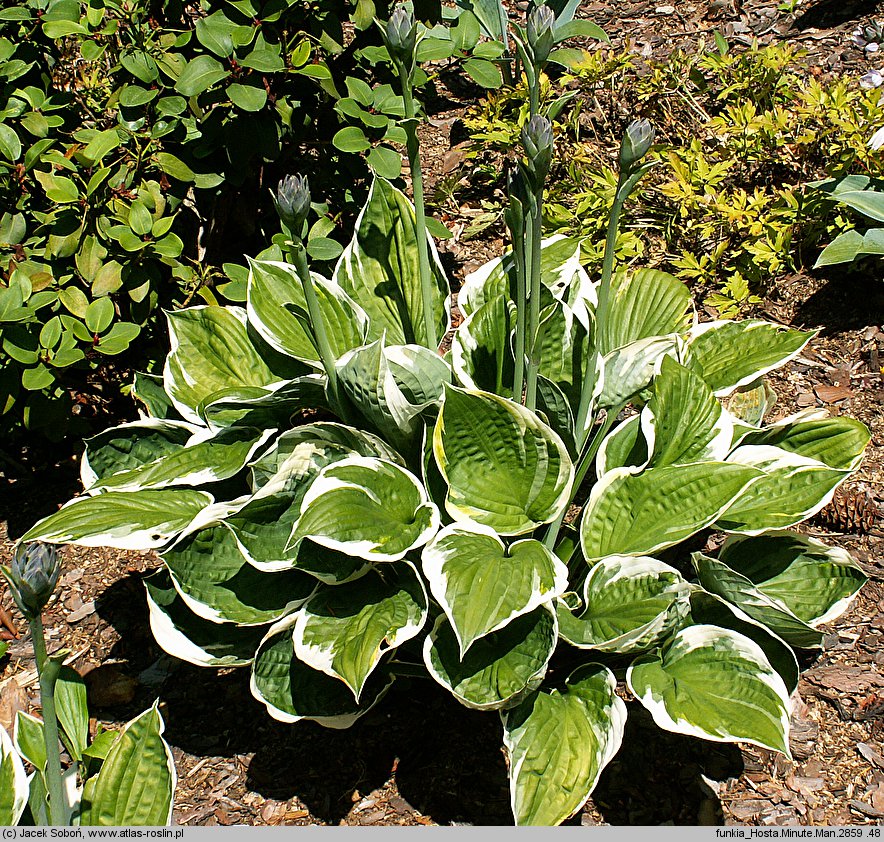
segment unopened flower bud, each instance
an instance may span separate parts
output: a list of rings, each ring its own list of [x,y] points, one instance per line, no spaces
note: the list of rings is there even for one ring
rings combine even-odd
[[[548,5],[540,5],[535,8],[528,17],[527,28],[527,34],[528,44],[531,50],[535,64],[540,65],[546,61],[555,43],[555,13]]]
[[[12,595],[17,605],[24,615],[29,618],[38,616],[46,605],[57,583],[61,568],[60,559],[54,546],[40,542],[31,542],[16,547],[10,567],[2,569],[9,583]]]
[[[628,126],[623,138],[621,146],[619,164],[622,172],[627,172],[633,169],[644,158],[654,141],[655,134],[654,129],[649,121],[643,119],[634,121]]]
[[[417,38],[417,24],[412,12],[401,5],[394,10],[386,24],[382,29],[386,46],[392,57],[396,58],[408,65],[413,59]]]
[[[532,174],[536,188],[545,178],[550,166],[554,147],[554,137],[551,123],[544,115],[535,115],[524,126],[521,133],[521,138],[528,162],[528,170]]]
[[[277,211],[283,223],[294,233],[298,233],[307,217],[311,201],[308,181],[306,176],[296,175],[289,175],[279,182],[274,200]]]

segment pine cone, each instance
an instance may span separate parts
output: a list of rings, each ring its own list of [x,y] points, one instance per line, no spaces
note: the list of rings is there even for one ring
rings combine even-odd
[[[813,519],[817,524],[834,531],[858,534],[867,534],[875,525],[879,516],[879,511],[874,498],[867,490],[860,488],[839,489],[831,502],[824,507]]]

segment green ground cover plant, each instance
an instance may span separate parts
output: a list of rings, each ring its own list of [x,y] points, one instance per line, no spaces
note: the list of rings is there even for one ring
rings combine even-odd
[[[545,101],[557,105],[570,95],[571,103],[558,118],[559,133],[566,137],[546,206],[545,229],[584,237],[585,258],[590,267],[601,266],[603,254],[600,246],[606,212],[613,200],[617,180],[609,149],[598,139],[623,122],[625,114],[639,113],[655,122],[659,139],[650,157],[660,163],[635,194],[617,245],[619,258],[672,269],[678,277],[706,292],[706,301],[726,317],[757,301],[768,279],[812,265],[819,247],[853,226],[848,215],[837,211],[807,184],[825,177],[839,179],[849,174],[878,178],[882,173],[881,155],[867,144],[868,135],[882,121],[878,92],[862,89],[853,78],[824,82],[806,73],[801,51],[786,43],[731,51],[722,38],[713,45],[700,44],[691,53],[677,52],[665,61],[643,61],[629,50],[588,52],[566,74],[544,84]],[[527,118],[523,91],[517,87],[490,94],[465,121],[474,138],[467,165],[479,179],[499,180],[497,158],[486,150],[508,150]],[[499,218],[502,208],[489,207],[485,225]],[[589,117],[590,105],[603,118]]]
[[[748,741],[789,755],[789,697],[798,682],[797,651],[821,646],[821,625],[842,613],[866,579],[849,554],[791,530],[822,507],[859,464],[870,434],[860,422],[810,411],[770,422],[771,393],[763,378],[798,355],[815,334],[760,321],[698,321],[685,283],[662,271],[625,265],[617,248],[622,207],[651,168],[654,130],[648,121],[630,121],[621,141],[598,273],[586,272],[582,236],[541,236],[557,131],[544,108],[543,77],[554,48],[575,31],[572,2],[534,7],[524,27],[508,20],[502,4],[482,3],[486,31],[497,25],[524,73],[528,106],[504,211],[512,248],[471,274],[457,295],[463,319],[444,354],[439,349],[450,328],[451,288],[426,227],[420,192],[413,203],[387,179],[375,177],[351,238],[328,278],[311,268],[307,240],[311,197],[306,178],[288,178],[276,193],[284,230],[277,258],[250,261],[245,306],[204,304],[167,313],[171,347],[161,377],[139,375],[133,386],[145,415],[87,440],[81,471],[85,493],[31,528],[21,540],[158,550],[164,566],[145,581],[152,631],[164,650],[197,666],[248,669],[252,693],[277,720],[346,728],[373,707],[398,678],[429,677],[467,707],[498,714],[508,761],[513,816],[518,825],[557,825],[580,809],[621,744],[627,711],[617,683],[664,729],[713,741]],[[388,50],[396,58],[404,100],[412,94],[414,58],[425,30],[399,8],[381,30]]]

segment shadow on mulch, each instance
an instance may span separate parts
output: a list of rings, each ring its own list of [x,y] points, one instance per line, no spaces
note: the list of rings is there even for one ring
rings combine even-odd
[[[399,679],[384,699],[350,729],[338,732],[307,721],[291,726],[273,720],[249,692],[248,670],[210,670],[168,659],[169,675],[160,687],[141,686],[131,704],[108,712],[114,719],[134,716],[160,695],[170,744],[189,754],[202,757],[250,755],[243,785],[269,799],[286,800],[296,796],[317,820],[337,824],[351,811],[356,791],[365,796],[394,778],[400,797],[439,824],[512,825],[500,716],[466,709],[429,680]],[[640,705],[632,702],[623,747],[599,780],[592,803],[601,819],[613,825],[656,824],[694,824],[703,819],[706,801],[706,823],[719,821],[702,789],[700,775],[719,781],[742,774],[741,754],[735,746],[702,742],[660,731]],[[110,654],[134,678],[163,655],[151,637],[140,577],[131,574],[110,586],[96,602],[96,612],[122,635]]]
[[[69,499],[82,490],[79,475],[79,466],[71,457],[70,446],[58,444],[54,461],[43,462],[50,457],[46,454],[34,454],[33,461],[37,464],[27,473],[10,472],[0,476],[0,522],[6,520],[9,539],[15,541],[40,519],[58,510],[59,501]],[[31,464],[25,463],[22,467],[31,468]]]
[[[796,311],[792,321],[796,326],[813,327],[823,326],[822,335],[827,336],[879,324],[884,312],[884,288],[879,277],[873,277],[870,273],[848,272],[842,267],[833,267],[823,276],[826,282],[803,302]]]
[[[880,4],[879,0],[820,0],[796,18],[791,28],[802,31],[813,28],[823,29],[835,27],[876,11]]]

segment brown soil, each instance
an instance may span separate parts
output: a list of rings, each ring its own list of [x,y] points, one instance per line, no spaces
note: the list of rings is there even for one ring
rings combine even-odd
[[[50,650],[69,648],[73,665],[87,677],[92,715],[114,728],[160,697],[179,777],[174,821],[186,825],[346,824],[350,825],[509,824],[511,820],[499,717],[466,710],[430,681],[400,680],[382,704],[346,732],[329,731],[309,722],[287,727],[270,719],[249,693],[247,671],[201,670],[165,656],[150,636],[140,579],[158,563],[151,554],[71,547],[64,550],[65,575],[45,618]],[[858,528],[836,514],[807,524],[806,531],[849,549],[871,579],[846,614],[829,627],[822,652],[808,655],[793,707],[792,761],[753,747],[710,743],[661,732],[633,702],[624,744],[575,824],[639,824],[857,825],[879,823],[884,816],[884,573],[880,522]],[[805,274],[781,280],[768,292],[759,314],[784,324],[822,329],[809,351],[775,377],[778,418],[809,405],[861,419],[873,431],[863,466],[841,495],[873,516],[882,497],[884,290],[879,277],[844,276],[835,270],[825,277]],[[659,57],[718,29],[732,42],[790,40],[808,49],[808,69],[860,75],[873,66],[849,40],[854,27],[869,20],[877,3],[844,0],[801,3],[792,15],[768,0],[627,1],[617,3],[585,2],[581,13],[603,25],[617,47],[627,38],[639,53]],[[0,562],[9,561],[13,538],[78,491],[77,463],[60,452],[25,455],[32,472],[3,477],[0,487]],[[0,664],[0,724],[8,727],[16,709],[37,709],[37,688],[30,642],[4,588],[0,601],[22,633]],[[461,88],[440,102],[424,140],[431,182],[441,177],[456,121],[476,91]],[[442,251],[455,277],[495,254],[501,244],[488,237],[479,241],[448,241]],[[450,228],[475,216],[479,203],[444,206]]]

